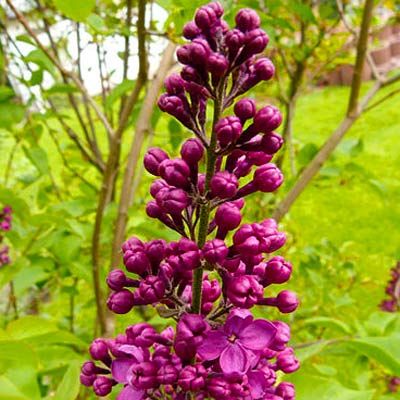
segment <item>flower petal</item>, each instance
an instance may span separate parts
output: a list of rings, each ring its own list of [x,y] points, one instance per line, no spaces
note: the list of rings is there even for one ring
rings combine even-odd
[[[267,386],[267,381],[264,374],[260,371],[250,371],[247,375],[247,376],[249,380],[249,386],[252,397],[252,398],[257,399],[261,399],[265,392],[265,390]]]
[[[221,368],[223,372],[228,374],[233,373],[245,373],[248,369],[250,365],[248,355],[245,349],[237,343],[233,343],[226,347],[222,353],[219,362]]]
[[[112,376],[117,382],[122,383],[126,383],[128,382],[127,377],[129,369],[135,364],[137,363],[135,360],[126,358],[124,359],[115,359],[112,363],[111,368],[111,372]]]
[[[134,359],[138,362],[143,362],[144,360],[144,353],[142,348],[132,345],[120,345],[122,346],[118,347],[118,351],[125,353],[126,355],[134,357]]]
[[[239,341],[245,348],[253,350],[261,350],[268,346],[274,338],[276,334],[277,330],[275,326],[271,322],[264,320],[259,319],[254,321],[242,330],[238,336]]]
[[[205,360],[213,360],[218,358],[229,343],[225,334],[221,331],[215,330],[216,331],[211,331],[207,333],[203,341],[200,345],[197,351],[198,355]]]
[[[243,329],[251,323],[253,319],[252,315],[251,315],[244,317],[237,315],[232,315],[234,316],[229,316],[225,323],[224,328],[224,332],[229,336],[233,335],[238,336]]]
[[[121,391],[117,397],[117,400],[143,400],[145,392],[143,390],[139,390],[134,388],[130,386],[125,386],[125,388]]]

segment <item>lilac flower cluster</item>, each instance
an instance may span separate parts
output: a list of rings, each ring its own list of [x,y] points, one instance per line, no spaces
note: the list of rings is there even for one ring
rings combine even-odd
[[[400,311],[400,262],[398,262],[395,267],[390,270],[391,278],[388,283],[385,292],[388,298],[382,301],[380,305],[381,310],[387,312],[391,312],[391,313]],[[389,392],[396,393],[400,390],[400,377],[393,376],[389,376],[388,387]]]
[[[385,294],[389,297],[386,299],[381,302],[380,307],[383,311],[390,312],[396,312],[400,311],[400,262],[398,262],[396,266],[391,269],[391,278],[389,281],[385,290]]]
[[[290,278],[293,266],[280,255],[271,255],[285,245],[286,237],[271,218],[258,223],[242,223],[242,210],[245,204],[244,198],[257,191],[273,193],[283,182],[282,172],[270,161],[282,145],[282,138],[274,132],[283,120],[279,110],[272,106],[257,108],[255,101],[249,98],[236,99],[260,82],[271,79],[275,68],[268,58],[258,56],[268,45],[268,35],[261,29],[259,16],[251,9],[241,9],[236,16],[236,28],[230,29],[222,19],[223,9],[219,3],[214,2],[197,9],[194,20],[184,27],[184,37],[190,41],[178,49],[177,58],[184,65],[180,74],[172,74],[165,82],[166,93],[159,98],[159,107],[174,117],[196,135],[182,144],[179,158],[171,158],[163,149],[151,148],[144,157],[146,171],[157,177],[150,187],[151,200],[146,206],[147,216],[157,219],[181,235],[180,241],[167,243],[163,240],[153,240],[145,243],[133,236],[122,245],[124,269],[117,269],[108,274],[107,283],[112,291],[108,299],[108,308],[118,314],[129,313],[135,306],[152,305],[162,317],[176,320],[176,328],[169,327],[159,333],[148,322],[129,326],[124,333],[113,339],[95,339],[90,348],[91,360],[82,366],[81,383],[92,388],[98,396],[108,395],[116,385],[122,388],[117,400],[173,399],[276,400],[292,400],[296,397],[293,385],[277,377],[283,373],[291,373],[299,369],[299,363],[289,345],[290,329],[287,323],[254,318],[249,309],[256,305],[275,307],[282,313],[292,313],[299,304],[296,294],[287,290],[279,291],[277,295],[265,295],[271,285],[286,283]],[[214,110],[211,128],[207,122],[207,105],[210,101]],[[233,105],[233,116],[225,112]]]
[[[12,226],[12,210],[10,206],[5,206],[0,213],[0,245],[4,237],[4,233],[10,231]],[[10,263],[9,250],[8,246],[4,245],[5,246],[0,247],[0,267]]]

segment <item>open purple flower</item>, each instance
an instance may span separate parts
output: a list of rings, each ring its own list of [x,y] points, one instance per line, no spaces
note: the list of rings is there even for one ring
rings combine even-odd
[[[228,374],[233,373],[246,373],[250,367],[252,362],[256,357],[256,353],[269,345],[274,338],[277,330],[271,322],[259,319],[254,320],[251,315],[244,317],[237,315],[229,316],[224,326],[219,329],[208,332],[198,350],[198,354],[205,360],[211,361],[219,359],[219,364],[223,372]]]

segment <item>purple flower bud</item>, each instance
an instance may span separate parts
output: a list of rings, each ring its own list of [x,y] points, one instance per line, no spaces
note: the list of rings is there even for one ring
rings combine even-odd
[[[278,368],[284,372],[285,373],[292,373],[296,371],[299,367],[300,365],[299,361],[295,358],[294,352],[292,348],[286,348],[285,350],[279,353],[278,353],[276,361],[277,363]]]
[[[238,185],[238,181],[235,175],[230,173],[227,171],[222,171],[216,173],[212,178],[210,182],[211,193],[213,197],[218,197],[222,199],[232,198],[237,193]]]
[[[284,283],[288,281],[291,275],[292,271],[292,266],[289,262],[285,261],[283,257],[277,256],[270,259],[267,263],[267,267],[265,273],[265,277],[269,283],[280,284]]]
[[[163,281],[159,277],[155,276],[149,276],[140,282],[139,289],[139,293],[142,298],[149,304],[154,303],[158,301],[164,297],[165,291],[165,285]]]
[[[201,66],[206,64],[210,55],[211,51],[210,47],[207,41],[203,39],[197,38],[192,41],[191,45],[189,45],[189,60],[186,64]]]
[[[227,59],[222,54],[216,53],[212,53],[208,58],[207,63],[208,71],[214,76],[218,78],[219,77],[223,76],[227,70],[229,66],[229,63]]]
[[[184,188],[188,186],[189,181],[188,181],[190,174],[190,168],[184,160],[180,159],[169,159],[162,162],[159,167],[159,172],[162,178],[169,184],[176,187],[180,188]]]
[[[181,148],[181,155],[183,160],[190,166],[195,165],[201,160],[204,154],[204,147],[200,140],[196,138],[191,138],[193,139],[189,139],[184,142]]]
[[[277,328],[277,332],[272,343],[269,346],[271,350],[278,351],[282,351],[284,350],[286,345],[289,341],[291,336],[290,327],[285,323],[281,321],[274,321],[273,323],[276,328]]]
[[[158,105],[161,111],[166,112],[173,116],[177,119],[184,125],[189,128],[192,128],[193,122],[189,112],[187,103],[180,97],[174,95],[170,95],[166,93],[161,95],[158,101]]]
[[[250,308],[256,304],[262,298],[263,294],[263,287],[260,285],[255,277],[251,275],[243,275],[230,279],[227,286],[227,296],[230,301],[237,307],[246,308]]]
[[[91,344],[89,348],[89,352],[91,356],[94,360],[104,361],[109,359],[108,347],[106,341],[102,339],[95,339]]]
[[[190,365],[183,368],[179,375],[178,383],[181,388],[185,391],[197,392],[201,390],[205,385],[205,379],[207,375],[206,369],[200,364]]]
[[[199,28],[203,30],[207,30],[211,28],[217,21],[218,17],[216,12],[213,7],[210,6],[210,5],[206,5],[201,7],[196,11],[194,19],[196,24]]]
[[[151,263],[156,265],[158,264],[164,259],[167,245],[165,241],[161,239],[156,239],[158,240],[153,240],[147,243],[146,246],[146,254]]]
[[[207,6],[211,8],[212,8],[216,15],[218,19],[219,18],[223,15],[224,11],[224,9],[221,4],[220,2],[216,1],[211,1]]]
[[[204,302],[208,302],[212,303],[218,299],[221,294],[222,290],[218,281],[218,280],[215,279],[211,281],[207,279],[204,279],[202,285],[202,301]]]
[[[272,156],[261,151],[252,152],[254,151],[250,152],[246,155],[246,161],[247,161],[253,165],[260,166],[261,166],[270,162],[272,158]]]
[[[155,198],[159,191],[163,190],[164,189],[169,189],[170,187],[166,181],[162,179],[158,179],[154,180],[150,187],[150,194]]]
[[[254,29],[247,32],[245,36],[245,44],[241,53],[240,54],[236,63],[239,64],[243,62],[247,59],[256,54],[260,53],[264,51],[269,41],[269,37],[263,30],[259,29]]]
[[[96,379],[97,377],[98,376],[94,374],[90,375],[87,375],[83,373],[81,373],[80,376],[80,380],[81,384],[87,387],[91,387]]]
[[[224,261],[227,256],[229,251],[223,240],[218,239],[214,239],[207,242],[204,246],[202,250],[203,257],[211,264],[220,264]]]
[[[298,298],[294,292],[286,290],[280,292],[276,298],[276,305],[281,313],[290,313],[296,310],[299,304]]]
[[[121,247],[123,252],[127,252],[128,250],[136,252],[136,251],[140,251],[144,249],[144,245],[142,241],[139,239],[135,237],[131,237],[123,243]]]
[[[123,271],[119,269],[117,269],[110,272],[107,278],[107,283],[111,290],[117,291],[121,290],[125,287],[137,287],[138,285],[138,281],[127,278],[127,277]]]
[[[110,310],[117,314],[126,314],[131,310],[134,305],[134,296],[131,291],[127,289],[123,289],[115,292],[110,295],[107,301],[107,305]]]
[[[167,365],[164,365],[158,370],[157,375],[157,380],[160,384],[164,385],[171,384],[175,384],[178,378],[178,374],[179,374],[178,370],[174,366],[170,364],[165,364]]]
[[[129,383],[135,387],[139,389],[150,389],[158,386],[157,381],[157,367],[154,363],[150,362],[141,362],[141,363],[133,365],[130,370],[131,376]]]
[[[283,143],[283,138],[279,135],[275,133],[270,133],[272,134],[265,134],[262,139],[261,142],[261,148],[265,153],[270,154],[275,154],[282,147]]]
[[[86,375],[92,375],[96,374],[97,367],[96,366],[92,361],[88,361],[84,363],[81,368],[81,372]]]
[[[134,251],[132,250],[128,250],[123,252],[123,261],[126,268],[129,272],[135,273],[139,275],[142,275],[149,271],[151,266],[148,258],[144,250],[138,250]]]
[[[148,150],[148,151],[144,157],[144,165],[147,171],[153,175],[158,176],[159,176],[159,171],[158,173],[159,166],[163,161],[169,159],[167,153],[162,150],[158,148],[153,148]]]
[[[270,59],[266,58],[260,58],[254,63],[253,67],[253,71],[258,81],[267,81],[271,79],[274,75],[275,73],[275,69],[274,65]]]
[[[215,127],[215,131],[219,142],[221,147],[225,147],[236,142],[239,138],[242,132],[242,125],[239,118],[234,116],[230,116],[219,120]]]
[[[239,118],[242,124],[246,121],[254,117],[256,113],[256,105],[254,100],[249,98],[245,98],[240,100],[236,103],[234,107],[234,111],[235,115]]]
[[[186,23],[183,28],[183,35],[186,39],[191,40],[195,38],[201,34],[201,31],[195,23],[196,22],[191,21],[187,23]]]
[[[231,58],[232,58],[236,55],[238,51],[243,45],[245,41],[245,34],[239,30],[237,29],[233,29],[229,31],[228,31],[226,35],[225,36],[225,43],[229,50]]]
[[[237,14],[235,18],[237,28],[244,32],[245,32],[259,28],[261,23],[260,19],[258,15],[254,10],[246,8],[240,10]]]
[[[272,106],[266,106],[257,112],[254,118],[254,127],[258,132],[269,133],[276,129],[281,124],[282,120],[282,116],[280,112],[276,107]]]
[[[227,202],[218,207],[215,216],[215,221],[218,227],[225,231],[236,229],[240,225],[242,217],[241,214],[240,209],[233,204],[233,202]]]
[[[293,384],[288,382],[282,382],[277,386],[275,394],[279,396],[284,400],[295,400],[296,393],[295,392],[295,388]]]
[[[185,89],[184,85],[184,81],[179,74],[175,73],[172,74],[166,78],[165,83],[165,87],[168,94],[173,95],[179,95],[184,93]]]
[[[93,389],[96,395],[102,397],[106,396],[111,393],[113,385],[113,381],[110,379],[104,376],[99,376],[93,383]]]
[[[154,328],[149,324],[144,322],[133,325],[129,326],[126,330],[126,334],[128,339],[133,345],[141,347],[149,347],[153,345],[155,341],[157,334]]]
[[[230,392],[230,385],[228,381],[222,377],[213,377],[208,380],[207,385],[207,389],[210,395],[214,397],[215,398],[229,398]]]
[[[254,173],[253,182],[257,190],[264,192],[272,192],[276,190],[283,182],[283,176],[281,172],[275,165],[276,164],[269,163],[258,168]]]
[[[187,65],[186,65],[182,68],[181,75],[181,76],[185,81],[190,82],[194,82],[198,84],[202,84],[204,83],[202,78],[197,70],[191,66]]]
[[[233,257],[235,258],[226,259],[223,264],[223,267],[229,271],[229,272],[233,273],[242,268],[243,265],[245,267],[244,263],[241,261],[240,257]]]
[[[156,199],[158,205],[166,212],[172,215],[179,215],[189,204],[189,198],[186,192],[181,189],[177,189],[171,188],[166,190],[163,190],[157,194]]]

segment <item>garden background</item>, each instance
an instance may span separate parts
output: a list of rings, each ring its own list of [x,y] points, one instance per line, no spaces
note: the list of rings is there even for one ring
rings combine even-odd
[[[94,398],[79,383],[80,364],[87,358],[87,347],[93,337],[121,331],[126,324],[144,320],[161,327],[167,323],[152,307],[141,308],[133,315],[112,318],[105,310],[106,291],[105,279],[109,270],[121,264],[119,247],[126,237],[177,239],[173,233],[145,215],[150,175],[143,169],[141,160],[147,148],[157,145],[174,155],[188,133],[155,106],[166,74],[177,67],[174,53],[181,40],[182,26],[202,3],[197,0],[98,0],[2,0],[0,14],[0,206],[12,206],[12,228],[3,232],[2,246],[8,245],[10,261],[0,266],[0,400],[66,400]],[[286,140],[284,156],[278,160],[285,174],[285,184],[277,193],[250,197],[244,210],[245,221],[276,216],[290,237],[283,253],[294,264],[294,275],[286,287],[297,292],[302,305],[290,319],[292,343],[303,365],[293,376],[299,400],[391,400],[400,398],[395,378],[400,375],[400,283],[393,295],[397,303],[390,312],[380,309],[392,269],[400,258],[400,157],[399,153],[400,111],[400,5],[397,1],[273,0],[224,1],[228,22],[240,7],[250,7],[258,11],[271,41],[265,54],[273,60],[277,69],[277,78],[254,93],[259,103],[276,105],[284,111],[284,122],[279,130]],[[255,313],[271,320],[274,314],[259,307]]]

